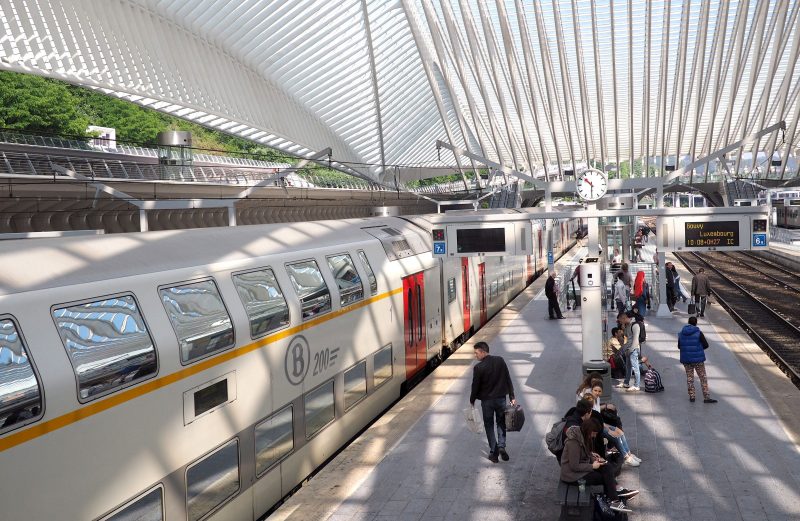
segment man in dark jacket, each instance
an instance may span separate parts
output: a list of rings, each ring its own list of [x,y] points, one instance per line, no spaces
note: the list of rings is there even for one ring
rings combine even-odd
[[[513,385],[507,365],[502,357],[489,355],[489,345],[484,342],[477,342],[474,347],[475,355],[479,362],[474,366],[470,402],[473,406],[476,399],[480,399],[485,429],[489,446],[489,459],[494,463],[498,463],[498,455],[505,461],[509,461],[509,456],[505,449],[506,443],[506,430],[505,419],[506,395],[508,395],[512,405],[516,404]],[[497,436],[495,436],[495,420],[497,424]]]
[[[556,291],[556,271],[550,271],[545,287],[545,294],[548,300],[548,313],[550,319],[564,319],[558,301],[558,295]]]
[[[687,378],[687,385],[690,402],[695,402],[694,372],[696,371],[701,381],[702,392],[704,397],[704,403],[717,403],[717,400],[711,398],[710,396],[704,363],[705,361],[705,351],[708,347],[708,343],[703,334],[697,326],[697,317],[691,316],[688,321],[688,324],[683,327],[678,336],[678,347],[680,351],[680,361],[684,366]]]
[[[699,317],[703,317],[707,302],[711,292],[711,287],[708,277],[705,272],[704,268],[701,267],[691,281],[691,293],[696,305]]]
[[[670,311],[675,311],[675,304],[677,301],[677,294],[674,275],[674,264],[668,261],[665,266],[666,288],[666,294],[667,304]]]

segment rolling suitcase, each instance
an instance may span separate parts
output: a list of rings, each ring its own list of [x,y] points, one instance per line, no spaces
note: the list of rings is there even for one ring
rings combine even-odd
[[[688,304],[688,314],[691,315],[696,315],[696,304],[693,302]]]
[[[524,413],[520,405],[512,405],[510,404],[506,406],[505,413],[505,418],[506,430],[511,432],[520,431],[524,423],[525,419]]]

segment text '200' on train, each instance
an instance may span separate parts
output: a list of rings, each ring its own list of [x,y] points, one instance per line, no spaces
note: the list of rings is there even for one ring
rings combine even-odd
[[[0,463],[0,509],[3,519],[152,520],[252,519],[265,513],[397,398],[405,384],[468,337],[547,267],[543,221],[533,221],[533,256],[433,259],[430,223],[424,216],[412,218],[379,218],[2,242],[0,246]],[[557,257],[572,245],[579,222],[563,220],[553,225],[554,252]]]

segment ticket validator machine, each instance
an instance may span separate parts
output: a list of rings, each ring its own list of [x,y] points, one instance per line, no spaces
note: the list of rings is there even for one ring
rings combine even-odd
[[[603,343],[606,338],[605,295],[606,290],[604,265],[599,257],[586,257],[580,266],[581,309],[582,329],[582,346],[583,374],[594,371],[603,381],[603,398],[608,399],[611,395],[611,377],[609,363],[603,360]]]

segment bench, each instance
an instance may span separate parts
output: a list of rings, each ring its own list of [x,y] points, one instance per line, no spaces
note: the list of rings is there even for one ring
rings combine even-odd
[[[559,480],[556,493],[557,503],[561,505],[561,513],[558,521],[576,520],[585,521],[591,521],[593,514],[591,499],[591,495],[596,493],[603,494],[603,485],[586,485],[586,491],[581,494],[577,484],[566,483]]]

